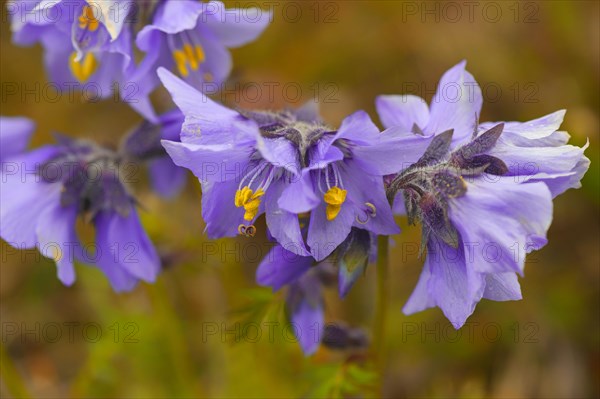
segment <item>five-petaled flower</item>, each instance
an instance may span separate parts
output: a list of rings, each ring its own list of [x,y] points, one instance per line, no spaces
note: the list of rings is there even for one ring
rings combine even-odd
[[[190,169],[203,183],[203,214],[210,237],[232,236],[247,229],[261,213],[265,213],[270,234],[287,250],[302,256],[311,255],[318,260],[326,258],[345,240],[353,227],[363,228],[377,234],[393,234],[398,232],[383,186],[383,176],[397,169],[402,161],[393,158],[393,150],[400,151],[400,141],[396,140],[396,128],[381,134],[367,114],[360,111],[346,118],[336,132],[321,121],[313,104],[291,111],[233,111],[214,102],[166,70],[158,70],[161,79],[186,117],[181,134],[181,142],[162,141],[165,148],[176,164]],[[310,218],[306,238],[301,234],[298,216],[310,212]]]
[[[204,83],[209,83],[218,87],[226,80],[232,70],[232,60],[228,48],[240,47],[253,41],[265,30],[271,20],[271,12],[257,8],[237,9],[226,9],[221,1],[211,1],[207,3],[190,0],[168,0],[160,3],[155,11],[152,22],[143,28],[136,36],[136,44],[146,55],[135,74],[144,82],[139,86],[143,95],[149,94],[159,83],[155,72],[157,68],[162,67],[173,70],[189,83],[200,90],[205,91]]]
[[[434,306],[440,307],[456,328],[462,326],[481,297],[499,301],[521,299],[517,274],[523,274],[526,253],[540,248],[547,243],[546,234],[552,220],[552,198],[570,188],[577,188],[590,163],[583,153],[585,149],[566,144],[570,136],[558,130],[564,115],[563,110],[531,122],[485,123],[478,125],[477,119],[482,105],[481,91],[473,78],[465,69],[465,62],[461,62],[443,75],[430,109],[421,98],[413,96],[382,96],[377,99],[377,108],[384,126],[404,129],[407,145],[413,145],[416,139],[426,138],[421,148],[413,147],[410,161],[393,176],[387,177],[389,198],[396,201],[395,210],[406,214],[412,224],[419,219],[423,226],[423,246],[429,251],[418,285],[403,310],[409,314]],[[449,87],[455,92],[447,96]]]
[[[74,260],[95,265],[103,271],[116,291],[127,291],[133,289],[139,280],[154,282],[160,270],[160,260],[153,246],[141,225],[135,206],[135,201],[125,186],[120,156],[114,152],[87,141],[58,136],[58,143],[20,154],[13,154],[6,160],[2,160],[0,200],[0,237],[16,248],[30,248],[37,247],[44,256],[52,258],[56,262],[59,280],[70,286],[75,280]],[[80,242],[76,232],[76,221],[79,216],[93,223],[96,233],[95,244],[93,248]],[[3,126],[0,136],[13,134]]]
[[[11,16],[11,27],[14,42],[20,45],[28,46],[40,42],[44,48],[44,59],[49,78],[55,86],[65,91],[75,89],[82,90],[93,89],[98,97],[107,98],[113,94],[115,87],[119,88],[122,99],[143,115],[152,116],[149,105],[139,89],[139,82],[135,75],[136,69],[133,50],[133,32],[130,18],[136,3],[132,0],[18,0],[9,4]]]

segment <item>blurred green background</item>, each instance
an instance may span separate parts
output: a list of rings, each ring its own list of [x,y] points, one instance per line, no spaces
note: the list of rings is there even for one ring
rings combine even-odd
[[[437,308],[406,318],[400,310],[414,287],[422,264],[414,251],[420,232],[401,219],[403,234],[393,239],[383,381],[385,397],[524,397],[595,397],[599,396],[599,289],[599,130],[600,8],[595,1],[499,2],[453,3],[380,1],[236,2],[227,5],[273,7],[274,22],[257,42],[233,51],[235,71],[220,100],[242,107],[277,108],[289,102],[298,104],[317,97],[324,117],[333,127],[355,109],[365,109],[375,118],[374,99],[378,94],[413,93],[430,100],[441,74],[462,59],[485,91],[481,120],[529,120],[566,107],[568,111],[562,128],[570,133],[575,146],[591,142],[586,154],[593,161],[581,189],[570,191],[555,200],[555,215],[547,246],[529,258],[522,284],[524,301],[497,303],[483,300],[460,333],[456,333]],[[142,220],[169,266],[155,286],[143,284],[130,294],[114,295],[100,271],[79,264],[78,281],[69,289],[56,280],[54,263],[31,252],[14,252],[3,241],[0,289],[3,355],[0,388],[1,397],[26,394],[43,398],[68,397],[144,398],[157,397],[379,397],[377,374],[370,367],[365,354],[322,349],[309,359],[280,327],[273,327],[275,339],[269,340],[267,321],[284,321],[281,308],[284,295],[255,287],[254,269],[268,248],[264,238],[208,241],[203,233],[199,184],[190,177],[187,191],[168,203],[151,194],[142,173],[134,189],[145,209]],[[52,130],[91,138],[113,146],[140,118],[126,106],[111,100],[91,104],[81,96],[21,96],[26,89],[46,88],[41,47],[19,48],[12,45],[3,3],[1,36],[2,115],[24,115],[39,123],[32,146],[50,142]],[[343,302],[333,292],[327,293],[327,321],[345,320],[356,326],[371,329],[375,294],[375,267],[371,267]],[[262,325],[262,338],[245,327],[250,321]],[[5,83],[18,83],[19,94],[7,95]],[[168,102],[164,92],[154,98],[160,103]],[[236,321],[239,334],[248,334],[235,342]]]

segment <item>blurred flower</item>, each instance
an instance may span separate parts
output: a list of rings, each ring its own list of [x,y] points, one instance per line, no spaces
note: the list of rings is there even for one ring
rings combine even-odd
[[[340,297],[345,297],[348,293],[358,278],[366,273],[366,268],[369,263],[375,262],[377,250],[376,241],[376,235],[365,230],[353,227],[348,236],[332,255],[332,262],[338,266],[338,289]]]
[[[256,271],[256,280],[259,285],[271,287],[276,291],[286,286],[289,286],[286,304],[300,345],[306,355],[314,354],[322,339],[327,339],[326,343],[331,347],[338,348],[360,347],[365,341],[359,331],[341,330],[332,331],[324,322],[324,310],[323,289],[334,284],[337,278],[340,297],[344,297],[358,277],[362,275],[367,265],[372,249],[370,234],[364,230],[353,228],[351,233],[342,245],[338,247],[335,253],[324,261],[318,262],[311,256],[301,256],[287,250],[279,244],[275,245],[263,260]],[[306,233],[306,226],[302,231]]]
[[[166,198],[171,198],[177,195],[184,187],[186,180],[186,171],[182,168],[175,165],[162,145],[160,140],[178,141],[184,116],[179,109],[177,108],[159,116],[156,124],[149,121],[144,121],[125,137],[121,145],[120,152],[125,159],[131,160],[142,163],[148,163],[151,181],[154,191]]]
[[[181,135],[181,142],[164,141],[163,145],[176,164],[190,169],[203,183],[203,214],[210,237],[232,236],[239,233],[254,235],[253,221],[264,212],[270,234],[286,249],[302,256],[312,255],[316,260],[322,260],[332,253],[347,237],[353,226],[363,228],[378,234],[391,234],[399,231],[386,198],[382,176],[398,169],[400,164],[396,162],[392,152],[402,150],[395,142],[393,132],[381,135],[366,113],[360,111],[346,118],[337,132],[322,124],[314,104],[292,111],[246,111],[236,112],[217,104],[166,70],[160,69],[159,75],[175,101],[186,116]],[[297,215],[311,212],[306,241],[310,248],[308,252],[300,228]]]
[[[133,75],[135,71],[131,17],[136,5],[135,0],[104,0],[100,1],[82,0],[19,0],[8,3],[12,15],[11,26],[14,42],[20,45],[27,46],[40,42],[44,48],[44,59],[49,78],[60,90],[93,90],[100,98],[108,98],[117,87],[122,99],[143,115],[152,117],[151,108],[147,99],[141,95],[140,84]]]
[[[140,223],[133,199],[126,189],[118,154],[87,141],[70,139],[59,135],[57,145],[50,145],[11,158],[9,162],[3,162],[0,196],[0,236],[11,245],[18,248],[38,248],[43,255],[54,259],[57,265],[59,278],[65,285],[70,285],[75,281],[74,259],[95,265],[103,271],[116,291],[132,290],[139,280],[153,282],[160,270],[160,262],[155,250]],[[78,215],[94,223],[96,231],[94,253],[87,252],[90,248],[79,243],[75,227]]]
[[[269,253],[261,263],[256,273],[256,277],[258,284],[271,287],[276,291],[285,286],[289,286],[286,302],[291,321],[294,325],[294,332],[303,351],[306,355],[312,355],[318,348],[324,331],[324,318],[323,285],[329,282],[333,273],[329,264],[322,263],[313,267],[314,259],[309,256],[300,256],[284,249],[281,245],[276,245]]]
[[[222,2],[216,1],[205,3],[189,0],[167,0],[160,3],[154,13],[152,23],[144,27],[136,36],[136,44],[146,55],[136,75],[145,81],[140,88],[146,96],[159,84],[155,71],[159,66],[175,71],[188,83],[204,92],[203,83],[207,82],[219,85],[224,82],[229,75],[232,68],[232,60],[228,48],[240,47],[253,41],[264,31],[271,19],[271,13],[258,8],[236,9],[226,9]]]
[[[514,300],[522,298],[516,273],[523,274],[525,254],[546,245],[546,234],[552,219],[552,196],[581,185],[579,181],[589,166],[589,160],[582,154],[585,149],[567,145],[568,135],[557,130],[565,113],[561,111],[528,123],[488,123],[477,126],[477,119],[482,104],[481,91],[470,74],[464,70],[465,62],[461,62],[444,75],[429,111],[423,100],[412,96],[380,96],[376,103],[384,126],[404,130],[406,143],[414,149],[413,155],[416,159],[392,177],[387,177],[389,199],[405,200],[394,208],[407,214],[410,223],[420,220],[423,226],[423,246],[427,247],[428,253],[419,282],[404,308],[405,313],[410,314],[434,306],[439,306],[456,328],[461,327],[481,297],[494,300]],[[449,88],[456,91],[449,96]]]
[[[25,151],[35,127],[35,123],[27,118],[19,117],[0,117],[0,161],[5,160],[11,156],[17,155]]]
[[[341,350],[354,349],[363,349],[369,346],[369,340],[364,329],[360,328],[356,328],[349,326],[345,323],[341,322],[337,322],[334,324],[330,324],[326,325],[323,333],[322,344],[328,348]]]

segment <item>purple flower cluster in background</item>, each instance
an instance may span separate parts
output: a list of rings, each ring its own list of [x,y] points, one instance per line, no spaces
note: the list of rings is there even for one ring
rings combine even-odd
[[[202,187],[202,214],[209,239],[239,236],[252,237],[259,232],[255,221],[265,215],[266,236],[276,244],[255,272],[258,285],[287,290],[286,303],[290,320],[306,332],[319,325],[318,340],[305,334],[297,337],[305,354],[315,353],[321,341],[335,348],[340,343],[331,337],[343,336],[349,345],[366,346],[366,337],[350,327],[325,328],[324,288],[336,285],[342,299],[377,256],[377,240],[401,233],[394,216],[405,215],[410,224],[421,224],[424,265],[418,283],[403,309],[407,315],[437,306],[457,329],[461,327],[482,298],[498,301],[522,299],[518,277],[523,275],[526,254],[545,246],[553,212],[553,198],[571,188],[578,188],[590,164],[582,148],[567,144],[570,136],[559,129],[566,111],[559,111],[529,122],[478,122],[483,102],[481,91],[462,61],[444,74],[430,106],[422,99],[411,95],[382,95],[375,100],[383,132],[364,110],[347,115],[338,128],[328,125],[321,117],[315,103],[283,110],[230,109],[203,94],[206,83],[223,83],[233,69],[229,49],[254,41],[270,23],[271,13],[258,9],[226,9],[220,1],[204,3],[190,0],[130,1],[51,0],[9,2],[14,42],[23,45],[42,43],[48,75],[64,90],[76,83],[96,83],[106,97],[117,87],[124,98],[145,120],[125,135],[117,150],[106,148],[91,141],[56,135],[57,144],[26,151],[35,124],[25,118],[1,118],[0,140],[1,180],[0,236],[16,248],[38,248],[43,255],[56,261],[59,279],[68,286],[75,282],[74,260],[100,268],[116,291],[131,291],[139,281],[154,282],[161,270],[161,260],[140,221],[135,200],[123,169],[130,163],[147,165],[154,192],[171,199],[185,186],[187,168],[199,179]],[[178,107],[158,116],[148,96],[162,83]],[[95,249],[90,253],[81,247],[76,227],[78,218],[95,227]],[[127,247],[135,248],[135,261],[129,261]],[[123,88],[131,84],[136,87],[130,97]]]
[[[148,96],[159,85],[155,70],[161,66],[176,70],[181,76],[201,89],[204,82],[222,83],[231,72],[232,64],[229,48],[242,46],[256,39],[271,21],[271,13],[260,9],[226,9],[221,1],[204,3],[187,0],[12,0],[7,6],[10,15],[14,42],[25,47],[40,42],[44,48],[44,61],[50,80],[64,90],[81,87],[87,84],[94,85],[103,98],[111,96],[114,90],[118,90],[122,98],[144,117],[155,123],[159,122]],[[146,53],[140,62],[136,62],[138,52]]]

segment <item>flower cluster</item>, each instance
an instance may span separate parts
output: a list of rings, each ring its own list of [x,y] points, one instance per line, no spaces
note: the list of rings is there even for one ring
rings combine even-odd
[[[312,103],[295,110],[269,111],[232,110],[214,102],[166,70],[159,70],[160,78],[185,116],[180,142],[163,141],[163,145],[176,164],[191,170],[199,179],[203,188],[202,210],[209,238],[256,234],[255,219],[265,213],[269,236],[278,243],[257,270],[257,283],[277,289],[289,285],[288,304],[292,320],[306,330],[315,323],[323,327],[322,288],[331,280],[331,267],[337,268],[339,292],[343,297],[376,253],[372,245],[376,236],[399,233],[392,214],[405,214],[412,225],[419,221],[423,231],[422,251],[427,253],[421,278],[403,310],[408,314],[438,306],[457,329],[461,327],[482,298],[500,301],[521,299],[517,275],[523,273],[526,254],[547,244],[546,234],[552,219],[552,198],[570,188],[577,188],[590,163],[581,148],[567,145],[569,135],[559,130],[564,110],[527,123],[478,123],[482,102],[481,91],[462,61],[444,75],[430,109],[423,100],[414,96],[381,96],[375,102],[385,130],[381,133],[363,110],[348,116],[336,130],[323,123]],[[313,353],[318,346],[318,341],[299,338],[305,353]],[[457,92],[452,96],[443,94],[451,87]]]
[[[16,144],[8,148],[9,156],[2,159],[2,180],[0,220],[0,236],[11,245],[18,248],[38,248],[43,255],[53,259],[57,264],[59,280],[70,286],[75,280],[74,260],[96,266],[103,271],[116,291],[132,290],[139,280],[154,282],[160,270],[160,260],[152,244],[141,226],[135,206],[135,200],[126,186],[125,172],[123,168],[124,158],[118,153],[84,140],[79,140],[57,135],[57,144],[44,147],[25,153],[19,139],[12,142]],[[95,244],[91,249],[81,244],[76,232],[76,220],[80,216],[95,226]],[[9,120],[7,125],[2,117],[2,137],[17,136],[21,139],[31,131],[31,126],[24,121]]]
[[[165,197],[174,197],[185,184],[186,172],[172,163],[161,143],[161,139],[178,140],[184,116],[177,108],[157,117],[148,97],[158,84],[156,73],[158,67],[170,67],[201,89],[203,81],[222,82],[231,72],[231,57],[227,48],[240,46],[255,40],[270,22],[270,13],[257,9],[226,9],[221,2],[202,3],[188,0],[135,1],[131,0],[18,0],[7,3],[14,42],[21,45],[43,44],[45,64],[51,80],[61,89],[68,90],[92,83],[104,98],[116,89],[146,120],[126,135],[117,151],[105,148],[89,140],[79,140],[58,136],[58,144],[25,152],[34,124],[25,118],[2,118],[1,141],[2,180],[0,236],[16,248],[38,247],[41,253],[57,262],[59,279],[68,286],[75,281],[74,260],[99,267],[105,273],[116,291],[130,290],[141,280],[153,282],[160,270],[160,259],[141,226],[136,209],[136,202],[128,186],[128,167],[142,163],[148,165],[154,191]],[[76,221],[79,217],[95,227],[95,243],[91,249],[81,243],[76,230]]]
[[[123,100],[152,122],[159,122],[148,96],[157,85],[156,69],[161,66],[174,69],[184,78],[201,88],[204,81],[222,83],[228,76],[233,66],[228,48],[241,46],[255,40],[267,26],[271,18],[270,13],[257,8],[247,9],[225,9],[223,3],[218,1],[203,3],[191,0],[12,0],[8,5],[14,42],[24,46],[41,43],[45,51],[44,61],[50,78],[61,90],[70,90],[93,85],[103,98],[111,96],[116,89]]]
[[[97,84],[105,97],[116,87],[122,97],[146,119],[128,133],[115,151],[87,140],[57,136],[57,144],[25,151],[35,124],[24,118],[2,118],[0,136],[1,185],[0,236],[15,248],[35,248],[56,262],[59,279],[68,286],[75,281],[74,260],[100,268],[116,291],[132,290],[139,281],[154,282],[162,268],[159,256],[142,226],[124,168],[130,163],[147,164],[154,190],[163,197],[173,197],[185,186],[187,168],[199,179],[202,187],[202,213],[209,239],[238,236],[252,237],[259,232],[257,220],[264,215],[267,236],[276,244],[256,270],[256,283],[278,290],[286,286],[288,317],[303,331],[318,329],[317,336],[297,335],[304,353],[313,354],[321,342],[334,348],[365,347],[367,338],[361,331],[344,325],[325,327],[324,288],[336,285],[343,298],[378,255],[376,243],[401,232],[394,216],[405,215],[410,224],[421,224],[423,269],[416,287],[403,309],[406,315],[438,306],[456,329],[462,326],[482,298],[498,301],[521,299],[518,276],[523,274],[526,254],[545,245],[553,211],[553,198],[571,188],[578,188],[590,164],[582,148],[568,145],[569,135],[559,129],[565,114],[563,110],[529,122],[478,122],[483,102],[480,88],[461,62],[444,74],[430,106],[414,95],[382,95],[375,102],[384,130],[379,129],[364,110],[348,115],[337,128],[324,122],[315,103],[282,110],[230,109],[203,94],[206,83],[222,83],[231,73],[232,63],[228,48],[242,46],[256,39],[270,22],[271,14],[256,8],[226,10],[222,3],[185,0],[134,1],[130,0],[22,0],[9,3],[14,41],[23,46],[39,42],[44,46],[46,67],[52,79],[63,89],[71,88],[73,82]],[[178,107],[158,116],[148,96],[162,83]],[[95,227],[95,246],[91,252],[81,245],[76,226],[79,218]],[[133,92],[123,89],[133,83]]]

